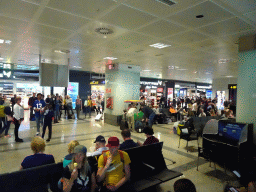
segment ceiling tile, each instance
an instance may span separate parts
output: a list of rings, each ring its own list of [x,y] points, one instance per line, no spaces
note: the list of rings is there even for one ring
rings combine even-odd
[[[198,5],[188,9],[182,12],[180,12],[169,17],[168,18],[169,20],[174,21],[183,25],[195,28],[214,22],[219,21],[219,20],[232,17],[234,15],[218,6],[210,1],[205,2]],[[199,19],[195,17],[198,15],[204,15],[204,17]]]
[[[164,39],[168,41],[172,43],[170,44],[179,44],[177,45],[183,44],[194,43],[192,42],[202,41],[209,38],[208,36],[198,33],[194,31],[187,31],[187,32],[176,34],[178,35],[169,36],[171,37],[167,37]]]
[[[112,0],[71,0],[62,0],[60,3],[60,0],[50,0],[50,1],[47,6],[53,8],[68,12],[73,14],[80,15],[85,17],[92,18],[98,17],[101,13],[107,10],[111,7],[117,4],[116,3],[116,2]]]
[[[73,33],[72,32],[72,31],[65,30],[57,28],[47,26],[43,25],[39,25],[39,24],[35,26],[34,27],[34,32],[38,35],[42,35],[48,37],[56,38],[61,39],[66,38]]]
[[[144,25],[155,19],[156,19],[156,17],[131,8],[124,5],[120,5],[120,6],[112,11],[102,18],[101,17],[101,21],[103,21],[107,23],[115,25],[128,29],[132,29],[142,26],[140,25]]]
[[[76,30],[78,29],[89,22],[89,20],[79,17],[65,13],[47,8],[46,7],[38,20],[38,22],[44,24],[62,28],[72,30]]]
[[[15,30],[21,32],[21,33],[24,32],[25,28],[27,27],[29,23],[25,21],[20,20],[6,17],[2,16],[0,16],[0,28],[7,28],[11,30]]]
[[[242,20],[238,18],[234,18],[219,22],[221,23],[216,23],[212,25],[206,26],[198,29],[201,31],[212,35],[219,36],[223,36],[231,34],[254,29],[253,26],[252,26],[248,24]]]
[[[251,20],[251,21],[256,22],[256,11],[252,12],[249,13],[243,15],[247,17]]]
[[[163,20],[156,22],[142,28],[137,31],[148,34],[154,36],[162,38],[168,36],[175,34],[182,31],[185,31],[185,28],[179,26]]]
[[[30,3],[26,3],[19,0],[11,0],[13,1],[7,0],[1,0],[0,13],[6,16],[8,16],[16,18],[30,20],[36,12],[37,11],[39,6]]]
[[[237,11],[245,13],[248,12],[255,11],[256,9],[256,1],[254,0],[220,0],[223,2],[237,10]]]

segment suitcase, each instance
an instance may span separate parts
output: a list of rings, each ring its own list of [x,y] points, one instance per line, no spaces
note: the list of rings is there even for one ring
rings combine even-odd
[[[95,121],[99,121],[102,120],[102,114],[98,114],[95,118]]]
[[[122,119],[121,122],[120,126],[120,130],[128,129],[128,124],[126,120]]]

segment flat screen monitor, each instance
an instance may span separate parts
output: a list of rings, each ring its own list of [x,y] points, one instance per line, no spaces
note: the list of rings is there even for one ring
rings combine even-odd
[[[219,121],[218,129],[218,133],[219,137],[221,137],[223,141],[224,141],[231,144],[237,145],[241,139],[244,140],[248,139],[247,138],[247,131],[244,129],[247,129],[247,124],[239,123],[234,123],[226,121]]]

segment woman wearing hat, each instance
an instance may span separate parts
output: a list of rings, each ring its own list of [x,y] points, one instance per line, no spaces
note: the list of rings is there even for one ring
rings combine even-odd
[[[96,187],[96,183],[95,174],[91,169],[86,157],[87,149],[84,145],[79,145],[74,148],[74,152],[75,154],[72,159],[72,163],[71,163],[64,169],[63,178],[63,191],[66,192],[90,192],[88,191],[94,192]]]

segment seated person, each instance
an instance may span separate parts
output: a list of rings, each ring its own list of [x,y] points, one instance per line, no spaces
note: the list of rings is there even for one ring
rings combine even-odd
[[[22,161],[20,169],[25,169],[40,166],[48,164],[56,163],[55,162],[53,155],[44,154],[43,152],[45,151],[45,140],[40,137],[34,137],[31,142],[31,148],[34,153],[33,155],[28,156]]]
[[[87,156],[97,156],[101,155],[103,151],[108,150],[108,149],[105,145],[106,143],[105,138],[101,135],[99,135],[94,142],[96,146],[95,149],[96,150],[92,153],[88,153]]]
[[[66,192],[94,192],[96,187],[96,181],[95,174],[92,170],[87,160],[86,154],[87,150],[86,146],[80,145],[79,145],[74,148],[74,154],[72,159],[72,163],[71,163],[66,167],[64,168],[63,177],[63,191]]]
[[[64,157],[63,162],[63,166],[64,168],[69,165],[72,161],[72,160],[74,153],[74,148],[79,145],[79,142],[76,140],[72,140],[68,145],[68,152],[69,154]]]
[[[154,132],[152,128],[148,127],[145,127],[143,131],[145,134],[147,138],[143,144],[140,142],[139,141],[137,142],[139,146],[146,145],[148,145],[159,142],[159,140],[155,137],[153,136]]]
[[[169,111],[172,113],[177,113],[177,112],[171,104]]]
[[[206,114],[205,114],[203,109],[201,107],[199,110],[199,116],[197,117],[206,117]]]
[[[122,150],[123,150],[136,147],[138,146],[138,144],[134,142],[131,138],[131,134],[130,130],[126,129],[125,129],[123,130],[122,130],[121,134],[124,140],[124,142],[120,145],[119,149]]]
[[[188,179],[181,179],[177,180],[174,184],[174,191],[177,192],[196,192],[196,188],[194,184]]]
[[[129,156],[126,152],[118,150],[119,146],[119,139],[116,137],[109,137],[107,147],[109,147],[109,151],[108,151],[104,153],[99,157],[98,164],[97,181],[100,182],[104,181],[102,191],[122,191],[126,190],[124,185],[130,178],[130,165],[129,165],[131,162]]]

